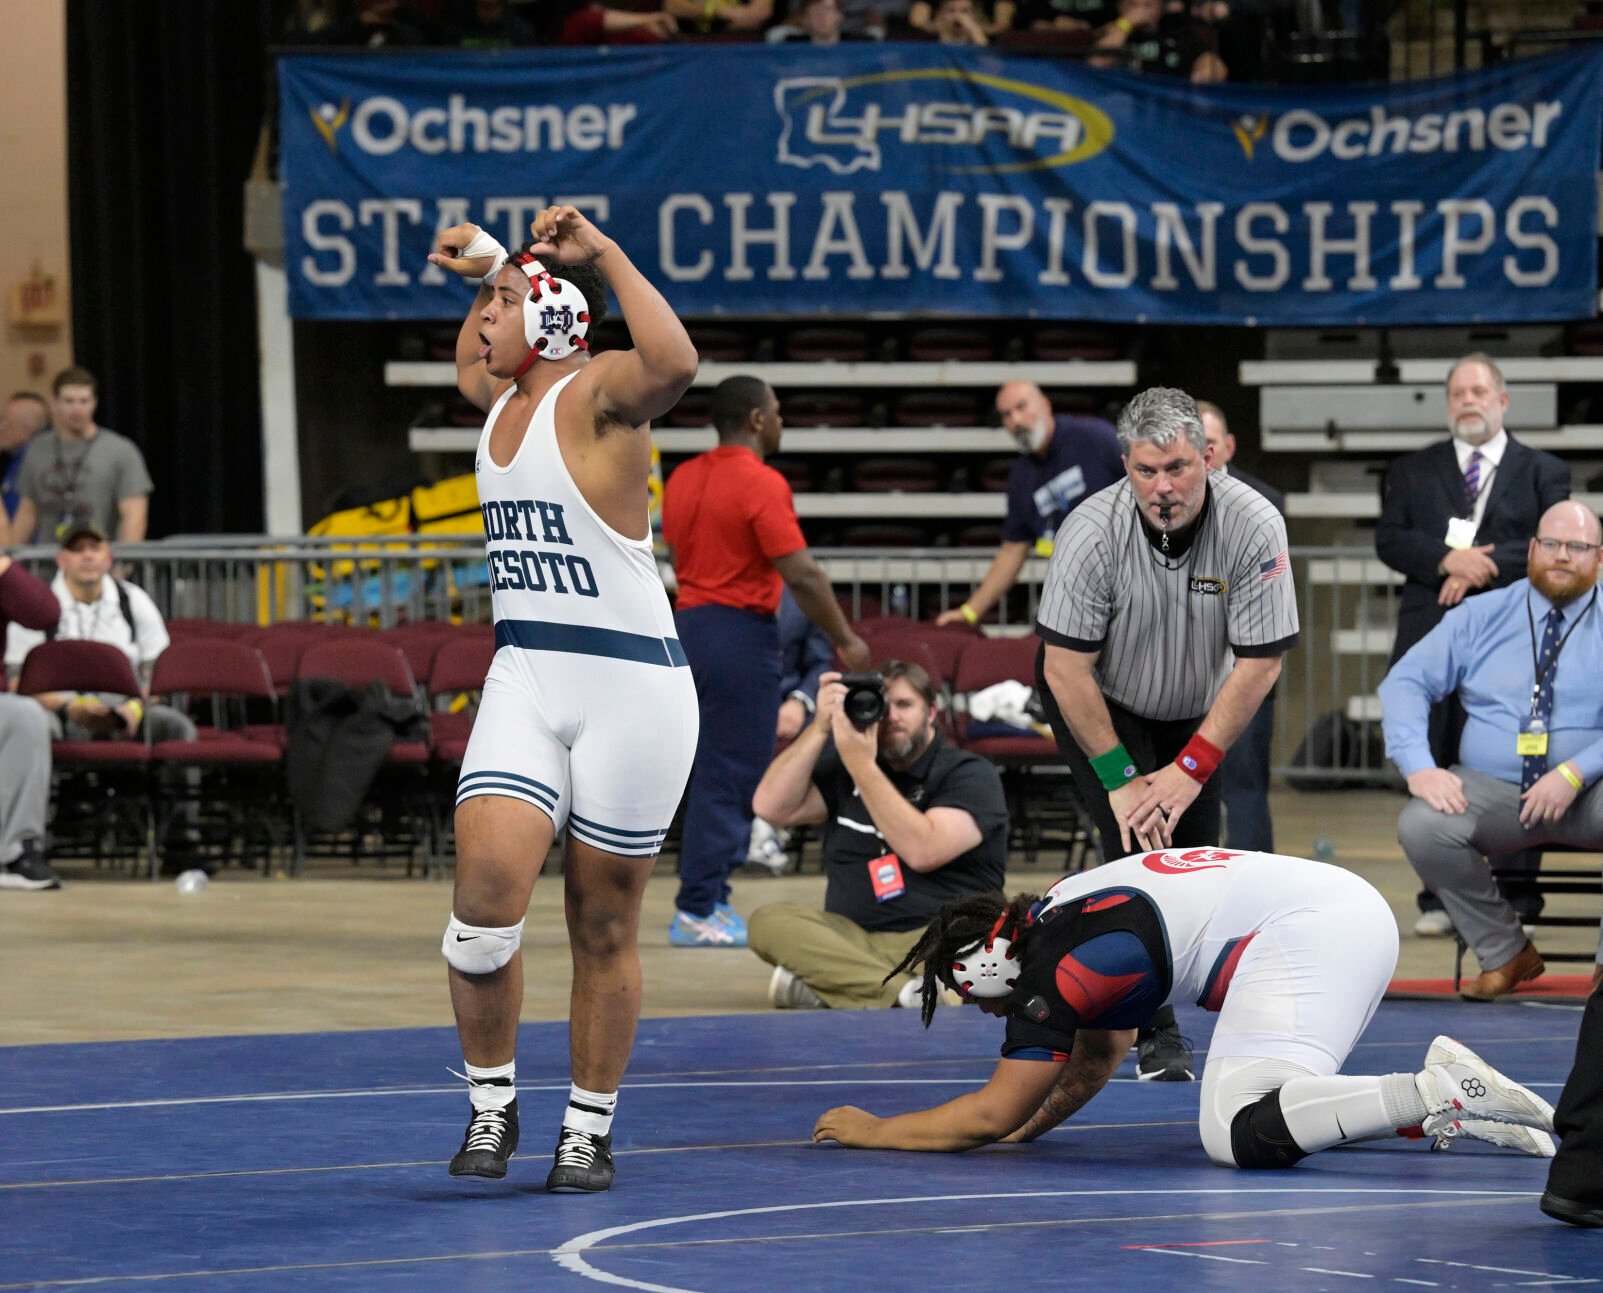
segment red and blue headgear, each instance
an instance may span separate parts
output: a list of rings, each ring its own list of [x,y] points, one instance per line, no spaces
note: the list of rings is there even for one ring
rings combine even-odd
[[[985,938],[958,952],[951,965],[952,982],[965,997],[972,999],[995,999],[1007,997],[1013,992],[1021,967],[1021,961],[1011,953],[1012,940],[1001,935],[1009,914],[1005,910],[998,918]]]
[[[587,335],[590,323],[588,303],[581,290],[570,281],[553,276],[538,259],[525,251],[510,256],[507,263],[517,268],[529,278],[530,291],[523,303],[525,337],[531,349],[513,377],[521,377],[537,357],[550,360],[563,359],[578,350],[588,350]]]

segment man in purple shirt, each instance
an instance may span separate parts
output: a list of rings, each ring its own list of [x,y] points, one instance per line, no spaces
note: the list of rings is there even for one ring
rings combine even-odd
[[[963,604],[938,616],[937,624],[976,623],[1011,589],[1029,555],[1050,556],[1055,534],[1072,509],[1090,495],[1124,478],[1124,468],[1116,430],[1101,418],[1054,415],[1050,401],[1034,382],[1014,381],[1001,386],[995,404],[1002,424],[1018,444],[1020,455],[1009,473],[1007,514],[1000,547],[981,583]]]

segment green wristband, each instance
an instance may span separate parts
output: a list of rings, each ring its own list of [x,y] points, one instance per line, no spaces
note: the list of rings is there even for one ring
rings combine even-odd
[[[1121,742],[1105,753],[1089,758],[1090,765],[1099,778],[1104,789],[1110,791],[1120,789],[1138,775],[1133,761]]]

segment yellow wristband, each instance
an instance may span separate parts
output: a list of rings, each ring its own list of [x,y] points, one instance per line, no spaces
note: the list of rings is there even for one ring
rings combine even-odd
[[[1132,33],[1134,24],[1128,17],[1121,16],[1114,20],[1113,25],[1128,35]]]
[[[970,625],[977,625],[980,617],[970,603],[964,602],[958,609],[964,620]]]
[[[1557,769],[1562,777],[1576,790],[1584,789],[1584,782],[1570,766],[1566,761],[1559,764]]]

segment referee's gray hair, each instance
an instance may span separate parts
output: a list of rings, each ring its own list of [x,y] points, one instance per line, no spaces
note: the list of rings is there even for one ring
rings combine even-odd
[[[1133,442],[1142,440],[1166,449],[1183,435],[1199,453],[1207,448],[1206,434],[1195,402],[1189,394],[1176,388],[1154,387],[1141,392],[1125,406],[1117,421],[1117,433],[1122,452],[1128,456]]]
[[[1469,364],[1481,364],[1487,368],[1492,378],[1494,389],[1503,394],[1507,390],[1505,378],[1497,364],[1490,355],[1484,352],[1470,352],[1455,360],[1449,370],[1447,377],[1447,384],[1451,384],[1453,377],[1460,368]]]

